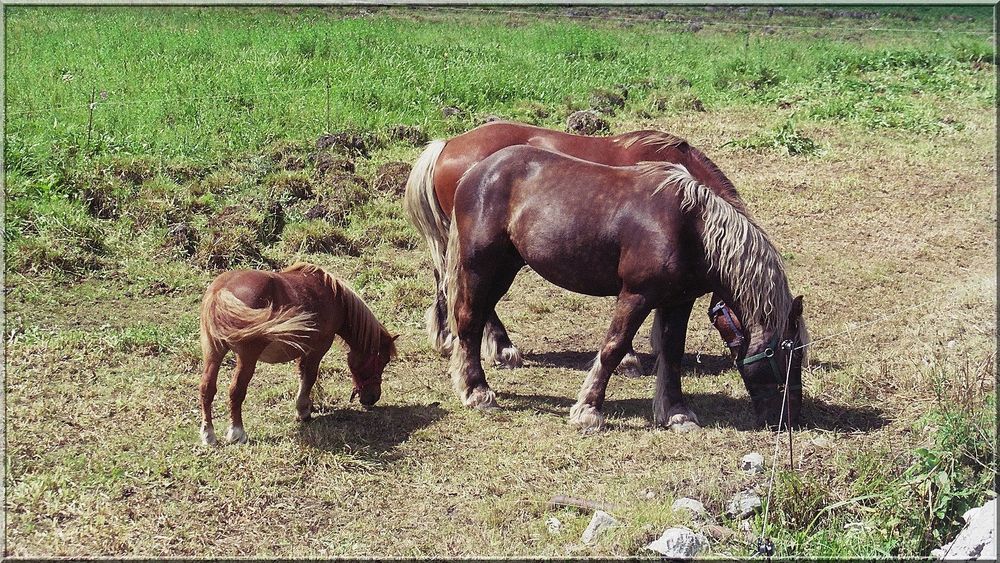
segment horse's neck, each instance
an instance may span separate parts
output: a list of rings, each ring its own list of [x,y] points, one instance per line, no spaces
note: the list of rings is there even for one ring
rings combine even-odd
[[[361,325],[361,311],[356,311],[357,308],[366,308],[365,304],[345,286],[338,283],[334,291],[335,302],[343,315],[343,321],[336,334],[341,337],[352,351],[362,353],[373,353],[372,347],[365,342],[363,332],[367,327]]]

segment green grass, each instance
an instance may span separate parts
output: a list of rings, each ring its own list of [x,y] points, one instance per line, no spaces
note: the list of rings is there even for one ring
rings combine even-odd
[[[957,533],[961,512],[995,494],[995,48],[975,30],[990,29],[990,9],[978,8],[389,8],[6,7],[6,555],[635,556],[668,525],[693,523],[668,508],[675,498],[694,495],[735,535],[712,545],[712,554],[742,557],[751,553],[741,523],[724,517],[725,505],[735,491],[767,484],[735,469],[740,456],[753,449],[767,455],[768,464],[780,463],[767,531],[783,556],[921,557]],[[651,379],[614,378],[607,405],[610,430],[586,439],[565,423],[584,366],[601,343],[610,302],[558,290],[531,273],[521,273],[499,310],[529,363],[523,370],[486,371],[504,409],[489,416],[461,409],[444,372],[447,364],[424,343],[423,310],[431,302],[430,262],[418,233],[408,224],[388,162],[413,162],[422,136],[448,137],[495,115],[562,129],[570,112],[596,106],[615,132],[656,127],[688,138],[717,161],[782,252],[796,293],[806,294],[806,317],[815,336],[831,335],[897,308],[927,301],[905,319],[882,323],[829,340],[815,349],[806,382],[810,427],[796,434],[796,471],[788,471],[784,451],[770,460],[774,434],[755,430],[740,379],[709,329],[698,302],[687,347],[685,390],[706,427],[697,434],[679,435],[650,428]],[[346,401],[351,391],[342,351],[337,347],[322,364],[318,418],[306,426],[293,422],[293,366],[260,366],[245,409],[251,444],[214,450],[197,445],[198,309],[202,291],[221,267],[279,267],[297,260],[312,260],[351,282],[376,313],[400,338],[400,357],[388,369],[380,407],[369,413]],[[545,501],[559,493],[616,504],[622,525],[589,547],[578,540],[590,515],[551,507]],[[363,146],[316,148],[326,131],[352,134]],[[224,390],[216,400],[217,427],[225,426]],[[87,102],[99,93],[89,142]],[[765,526],[760,514],[749,521],[754,536]],[[555,515],[564,525],[555,534],[544,523]],[[463,113],[445,118],[441,108],[455,106]],[[635,340],[643,353],[648,326]]]

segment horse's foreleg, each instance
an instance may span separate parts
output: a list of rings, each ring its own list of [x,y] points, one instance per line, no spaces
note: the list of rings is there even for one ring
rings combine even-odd
[[[620,362],[628,349],[637,330],[649,312],[646,298],[639,294],[623,292],[619,295],[614,316],[603,345],[589,372],[579,393],[577,402],[570,410],[570,423],[580,428],[585,432],[600,430],[604,424],[604,416],[601,411],[604,402],[607,385],[612,371]]]
[[[318,377],[318,371],[322,354],[315,358],[312,354],[301,358],[298,365],[300,384],[296,401],[297,421],[304,422],[310,419],[312,411],[311,391]]]
[[[658,342],[654,349],[658,350],[656,385],[653,403],[654,421],[655,425],[679,429],[689,423],[698,424],[697,416],[687,406],[681,390],[681,360],[683,355],[687,326],[694,301],[673,307],[659,309],[651,338],[657,338]]]
[[[201,439],[204,444],[212,446],[218,444],[212,420],[212,404],[217,391],[217,378],[224,353],[212,352],[205,353],[204,361],[205,366],[199,387],[200,404],[203,418],[200,430]]]
[[[229,390],[231,424],[227,434],[227,440],[232,443],[246,443],[248,439],[244,427],[242,416],[242,405],[246,396],[248,385],[255,371],[257,361],[264,347],[252,350],[241,350],[237,355],[237,362]]]
[[[501,368],[520,368],[523,364],[521,353],[512,342],[506,329],[494,310],[487,319],[484,331],[483,344],[483,354],[486,360]]]

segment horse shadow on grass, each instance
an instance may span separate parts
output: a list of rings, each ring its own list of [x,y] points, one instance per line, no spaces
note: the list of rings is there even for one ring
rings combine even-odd
[[[523,357],[527,367],[533,367],[564,368],[584,371],[589,369],[596,356],[596,351],[564,351],[558,352],[523,353]],[[702,353],[696,354],[684,353],[682,360],[682,365],[685,370],[686,376],[718,375],[733,367],[733,362],[730,356]],[[655,374],[656,356],[648,353],[636,352],[642,366],[642,372],[645,377]]]
[[[854,432],[870,432],[881,428],[889,423],[882,410],[872,406],[855,406],[835,404],[806,396],[803,400],[800,428],[849,433]],[[747,397],[734,398],[720,393],[686,393],[688,404],[696,414],[703,427],[728,427],[740,430],[757,430],[751,403]],[[568,417],[570,407],[576,402],[574,398],[537,394],[520,394],[498,391],[498,399],[503,407],[508,409],[550,413],[559,416]],[[612,418],[609,422],[609,428],[614,429],[614,418],[644,418],[652,427],[652,396],[648,399],[607,399],[603,411]]]
[[[333,453],[346,453],[356,458],[375,463],[390,463],[401,458],[402,454],[396,449],[399,445],[408,440],[415,431],[428,426],[443,418],[448,413],[435,402],[428,405],[393,405],[377,406],[368,411],[360,407],[319,407],[310,420],[298,426],[297,437],[302,443],[317,449]]]
[[[535,353],[525,352],[523,357],[528,367],[564,368],[584,371],[589,370],[596,356],[596,351],[578,351],[544,352]],[[732,356],[725,354],[695,353],[684,353],[681,362],[685,377],[712,376],[719,375],[735,367]],[[636,352],[642,366],[644,376],[654,375],[657,357],[653,354]],[[836,362],[812,362],[812,367],[827,370],[841,369],[843,364]]]

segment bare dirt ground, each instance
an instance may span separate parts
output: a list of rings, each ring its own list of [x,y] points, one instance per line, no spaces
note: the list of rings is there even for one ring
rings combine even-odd
[[[430,298],[431,275],[425,251],[382,248],[362,258],[313,256],[328,269],[349,278],[369,269],[413,279],[420,290],[418,302],[373,301],[380,318],[401,334],[399,359],[388,368],[382,400],[371,413],[346,401],[351,389],[340,349],[323,361],[318,418],[304,426],[294,422],[295,375],[292,366],[262,366],[252,383],[244,411],[251,444],[207,449],[198,444],[197,386],[201,368],[197,348],[197,308],[203,286],[192,284],[167,295],[147,295],[141,287],[124,296],[113,283],[97,280],[25,303],[8,303],[9,322],[29,315],[50,337],[7,348],[7,472],[21,477],[7,483],[7,555],[425,556],[520,555],[633,555],[667,525],[687,521],[668,507],[675,497],[696,497],[717,517],[733,492],[764,482],[737,470],[741,455],[759,450],[770,463],[788,464],[787,457],[771,458],[775,435],[752,428],[747,394],[706,319],[707,299],[698,302],[689,330],[684,388],[705,428],[680,435],[651,428],[652,378],[613,378],[608,399],[609,429],[584,438],[567,425],[568,409],[606,329],[612,301],[569,294],[524,270],[498,309],[525,355],[524,369],[486,372],[503,409],[491,416],[462,409],[446,378],[447,361],[429,350],[421,315]],[[829,504],[851,498],[853,482],[874,462],[889,474],[907,465],[907,453],[925,440],[928,430],[917,422],[937,399],[935,373],[947,373],[949,393],[994,394],[996,274],[995,112],[958,109],[967,128],[939,138],[832,126],[803,126],[827,151],[819,157],[803,158],[722,148],[723,141],[755,132],[762,116],[751,110],[688,114],[641,123],[683,136],[706,152],[727,174],[785,257],[793,293],[805,295],[807,320],[816,343],[805,383],[807,428],[795,434],[795,468],[823,485]],[[579,540],[590,516],[545,505],[556,493],[615,504],[621,524],[590,547]],[[180,339],[163,349],[124,346],[106,334],[136,326],[184,326]],[[747,554],[740,523],[719,519],[737,534],[712,546],[716,553]],[[647,322],[635,342],[650,369]],[[564,523],[558,533],[549,532],[544,520],[553,514]],[[216,417],[226,420],[224,401],[216,402]]]

